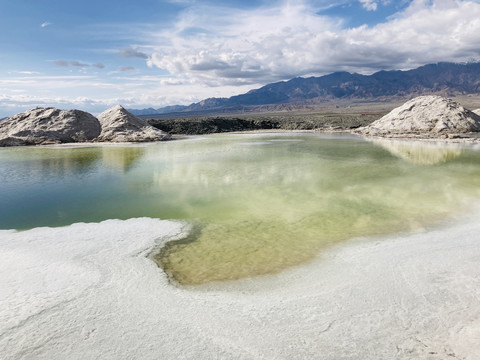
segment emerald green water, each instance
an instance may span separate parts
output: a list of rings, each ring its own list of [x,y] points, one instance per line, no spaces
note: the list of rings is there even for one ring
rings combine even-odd
[[[186,220],[195,225],[192,234],[186,240],[168,244],[156,257],[157,262],[177,281],[184,284],[200,284],[208,281],[233,279],[274,272],[309,260],[330,244],[354,237],[384,234],[421,228],[468,209],[480,196],[480,153],[472,150],[387,141],[372,143],[354,137],[291,133],[285,134],[215,135],[147,145],[79,148],[8,148],[0,150],[0,228],[26,229],[39,226],[58,226],[81,222],[95,222],[112,218],[124,219],[143,216]]]

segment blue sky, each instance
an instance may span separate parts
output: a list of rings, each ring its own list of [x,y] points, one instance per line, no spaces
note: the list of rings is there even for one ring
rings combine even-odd
[[[188,104],[209,97],[226,97],[245,92],[268,83],[303,76],[321,75],[342,70],[367,74],[384,69],[409,69],[428,63],[443,61],[463,62],[480,59],[480,2],[476,0],[316,0],[254,1],[148,0],[84,1],[52,0],[0,0],[0,118],[37,106],[55,106],[61,108],[76,108],[97,113],[118,103],[131,108],[156,107],[177,104]]]

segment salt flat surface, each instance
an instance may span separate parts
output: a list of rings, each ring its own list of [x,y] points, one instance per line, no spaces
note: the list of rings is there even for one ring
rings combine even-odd
[[[400,235],[386,239],[357,239],[331,249],[309,264],[287,270],[279,274],[199,287],[179,288],[169,284],[165,275],[147,256],[151,249],[168,239],[177,238],[186,231],[187,224],[146,218],[87,224],[80,223],[61,228],[39,228],[23,232],[0,231],[0,351],[2,359],[362,359],[480,359],[480,224],[476,213],[466,220],[421,233]]]

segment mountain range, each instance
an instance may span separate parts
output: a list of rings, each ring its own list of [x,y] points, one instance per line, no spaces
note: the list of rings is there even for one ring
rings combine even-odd
[[[240,95],[224,98],[208,98],[199,102],[186,106],[181,105],[169,106],[157,109],[151,108],[140,110],[129,110],[134,114],[138,116],[165,114],[209,113],[268,110],[274,108],[281,108],[290,105],[313,105],[338,100],[354,100],[358,99],[369,100],[395,98],[402,98],[430,94],[440,94],[450,96],[472,94],[480,94],[480,62],[462,64],[442,62],[435,64],[429,64],[410,70],[379,71],[371,75],[364,75],[356,73],[338,72],[319,77],[299,77],[284,81],[269,84]]]

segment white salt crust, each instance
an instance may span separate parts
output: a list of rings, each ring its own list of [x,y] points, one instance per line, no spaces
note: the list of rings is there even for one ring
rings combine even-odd
[[[311,263],[287,270],[279,274],[199,287],[179,288],[169,283],[164,273],[146,255],[167,240],[180,237],[189,227],[183,223],[144,218],[88,224],[81,223],[61,228],[39,228],[21,232],[0,230],[0,346],[2,359],[362,359],[443,359],[447,358],[480,359],[480,224],[477,213],[466,220],[421,233],[400,235],[383,239],[356,239],[332,248]]]

